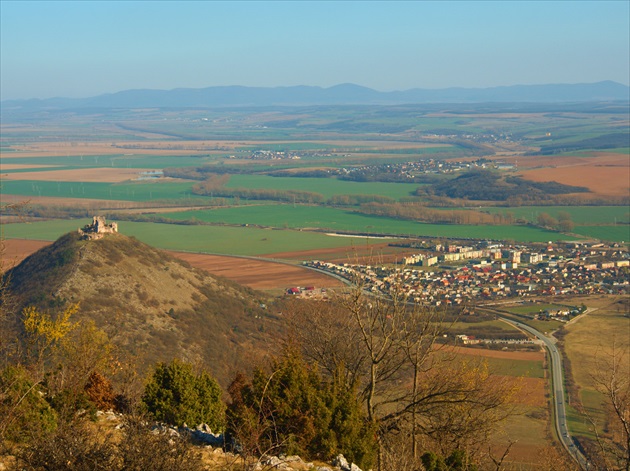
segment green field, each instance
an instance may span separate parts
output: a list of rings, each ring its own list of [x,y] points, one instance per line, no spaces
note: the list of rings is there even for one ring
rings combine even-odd
[[[196,220],[214,223],[237,224],[241,225],[246,224],[283,228],[319,228],[332,231],[341,231],[376,234],[389,234],[434,237],[493,239],[511,239],[517,241],[530,241],[541,242],[563,238],[562,234],[525,226],[492,226],[429,224],[376,216],[368,216],[340,209],[314,206],[283,204],[285,205],[266,205],[246,206],[174,213],[164,213],[159,216],[176,220]]]
[[[41,240],[54,241],[62,235],[71,231],[75,231],[79,228],[92,222],[91,219],[86,219],[64,220],[51,220],[43,222],[29,223],[5,224],[1,225],[2,231],[2,237],[8,239],[19,238]]]
[[[470,134],[510,135],[509,140],[534,150],[542,145],[577,142],[618,132],[627,115],[627,106],[607,106],[605,113],[598,106],[586,105],[572,106],[563,111],[545,105],[527,106],[517,112],[503,105],[470,106],[452,104],[446,114],[440,105],[407,106],[403,107],[360,106],[296,108],[290,107],[264,112],[252,109],[112,110],[105,113],[108,121],[125,123],[121,128],[102,126],[104,116],[87,114],[49,115],[45,119],[25,116],[27,126],[3,129],[2,164],[44,165],[48,169],[120,168],[159,169],[174,167],[214,167],[222,173],[234,169],[226,188],[266,189],[282,191],[295,190],[320,194],[325,198],[342,195],[379,195],[400,201],[410,197],[421,184],[406,183],[355,182],[326,178],[275,177],[250,173],[294,169],[304,170],[328,167],[347,168],[357,164],[388,164],[428,158],[438,159],[491,155],[495,145],[463,136]],[[570,235],[524,226],[485,226],[430,224],[364,215],[334,208],[277,205],[256,200],[257,207],[238,207],[213,211],[162,215],[174,219],[196,219],[213,224],[252,225],[279,228],[323,228],[331,231],[450,238],[486,239],[531,242],[592,238],[608,241],[630,241],[630,210],[624,206],[543,206],[478,208],[489,213],[512,213],[516,219],[534,222],[542,211],[556,218],[560,210],[569,213],[576,226]],[[173,207],[173,201],[190,206],[210,204],[212,199],[191,194],[193,183],[144,182],[115,184],[109,183],[21,181],[2,181],[1,192],[27,198],[40,196],[158,203]],[[69,142],[116,142],[137,141],[132,148],[111,147],[98,155],[69,155],[21,157],[22,145],[45,140]],[[195,142],[215,140],[202,155],[148,155],[153,151],[140,148],[145,140],[153,147],[165,148],[180,139]],[[253,150],[302,152],[300,160],[244,160]],[[576,149],[572,154],[590,155],[585,149]],[[506,119],[499,112],[515,113]],[[24,169],[24,173],[39,171],[44,169]],[[225,159],[231,154],[238,156],[237,160]],[[429,140],[422,134],[435,134]],[[13,174],[21,170],[6,170]]]
[[[228,188],[269,189],[281,191],[294,190],[310,192],[322,194],[326,199],[336,195],[372,195],[385,196],[398,199],[411,196],[420,185],[407,183],[359,182],[346,181],[328,178],[309,178],[275,177],[260,175],[232,175],[226,186]]]
[[[191,226],[167,224],[124,222],[119,223],[119,230],[122,234],[133,236],[150,245],[164,249],[195,252],[254,256],[289,251],[299,251],[323,248],[347,247],[349,255],[354,247],[382,243],[381,239],[369,239],[365,237],[334,237],[319,233],[236,227],[200,226]],[[19,238],[53,241],[65,233],[76,230],[92,221],[87,219],[78,220],[55,220],[33,223],[3,224],[3,237],[8,239]]]
[[[575,224],[580,225],[616,224],[627,223],[630,219],[630,207],[622,206],[524,206],[522,207],[512,207],[508,208],[502,207],[484,208],[483,211],[493,214],[499,214],[503,215],[507,213],[513,214],[516,219],[522,219],[526,221],[535,223],[539,214],[546,213],[557,219],[559,212],[565,212],[571,215],[571,219]]]
[[[488,364],[489,370],[492,374],[519,377],[545,378],[545,370],[542,361],[524,360],[501,359],[497,358],[484,358]]]
[[[157,247],[170,249],[242,255],[256,255],[276,252],[308,250],[322,248],[351,246],[358,244],[365,245],[366,238],[360,236],[353,238],[327,236],[323,233],[307,231],[262,229],[251,227],[237,227],[121,222],[121,232],[130,235]],[[409,223],[416,224],[417,234],[439,237],[477,237],[482,238],[494,236],[502,229],[515,240],[519,240],[515,236],[537,237],[537,240],[548,240],[549,236],[542,231],[537,234],[534,229],[509,227],[426,225],[418,223]],[[63,234],[87,223],[86,221],[69,220],[32,223],[3,224],[4,236],[8,238],[21,238],[53,240]],[[262,207],[229,208],[232,212],[245,208],[249,211],[255,211]],[[216,211],[196,211],[197,218],[201,220],[203,213],[212,213]],[[532,232],[519,233],[517,229],[528,229]],[[164,213],[166,218],[178,213]],[[471,230],[477,230],[477,234],[473,235]],[[402,224],[406,221],[391,221]],[[401,230],[400,234],[409,234]],[[391,230],[393,226],[385,226]],[[269,206],[274,209],[279,206]]]
[[[535,320],[529,317],[525,318],[520,316],[508,316],[539,331],[546,335],[564,326],[564,323],[559,321],[553,320]]]
[[[30,197],[42,196],[47,197],[78,198],[103,199],[107,200],[142,201],[182,199],[191,198],[211,200],[210,198],[191,194],[193,183],[181,182],[169,182],[149,181],[133,183],[63,182],[18,180],[2,181],[2,193]]]
[[[188,156],[166,155],[125,155],[121,153],[112,153],[112,154],[81,156],[58,156],[36,157],[2,157],[3,164],[13,164],[57,166],[56,170],[67,169],[104,168],[128,168],[161,169],[168,167],[201,166],[216,159],[209,156]],[[33,171],[49,170],[40,168]],[[17,170],[12,173],[28,170]]]
[[[158,216],[176,220],[190,220],[194,219],[206,222],[244,225],[243,224],[280,228],[314,228],[335,231],[370,233],[392,233],[403,234],[416,233],[421,225],[415,222],[368,216],[340,209],[318,206],[277,204],[273,205],[262,205],[221,208],[214,210],[189,211],[173,213],[163,213]]]
[[[572,232],[581,236],[605,241],[618,242],[623,242],[628,243],[630,240],[630,225],[616,225],[612,226],[576,226]]]
[[[591,425],[586,417],[582,413],[578,411],[572,406],[566,406],[567,418],[567,424],[571,434],[577,436],[583,436],[594,440],[595,435]]]

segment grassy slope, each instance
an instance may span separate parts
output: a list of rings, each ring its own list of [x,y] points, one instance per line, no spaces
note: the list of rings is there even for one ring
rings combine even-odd
[[[630,319],[623,316],[624,308],[620,305],[613,302],[616,298],[599,297],[593,300],[586,301],[587,306],[599,308],[598,310],[580,318],[577,322],[573,323],[566,328],[565,349],[572,366],[574,380],[581,388],[580,397],[587,411],[594,416],[599,425],[603,424],[604,417],[601,407],[602,396],[595,389],[593,376],[599,369],[598,362],[604,359],[615,343],[618,349],[624,350],[627,359],[630,346]],[[570,425],[574,431],[592,437],[589,426],[585,424],[585,418],[573,411],[570,421]]]

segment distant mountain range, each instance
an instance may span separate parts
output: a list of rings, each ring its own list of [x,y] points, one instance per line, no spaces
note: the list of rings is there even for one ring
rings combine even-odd
[[[197,108],[261,106],[338,105],[384,105],[438,103],[552,103],[618,101],[630,101],[630,87],[613,81],[585,84],[520,85],[485,88],[412,89],[404,91],[382,92],[354,84],[342,84],[327,88],[308,86],[276,87],[272,88],[235,86],[221,86],[198,89],[184,88],[169,90],[129,90],[80,99],[62,98],[20,100],[7,100],[2,102],[2,108],[23,110],[94,108]]]

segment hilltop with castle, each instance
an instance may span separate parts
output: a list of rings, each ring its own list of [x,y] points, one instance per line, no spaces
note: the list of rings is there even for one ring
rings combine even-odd
[[[104,234],[113,233],[118,233],[118,228],[117,223],[114,222],[110,224],[106,223],[105,217],[99,216],[93,216],[93,223],[78,229],[78,233],[80,234],[83,239],[92,240],[97,240],[102,238]]]

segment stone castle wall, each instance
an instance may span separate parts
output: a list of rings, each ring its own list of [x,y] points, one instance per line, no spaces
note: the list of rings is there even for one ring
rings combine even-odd
[[[93,223],[78,229],[78,232],[84,239],[93,240],[101,239],[105,234],[110,233],[114,233],[118,232],[118,227],[116,222],[107,225],[105,218],[101,216],[93,216]]]

